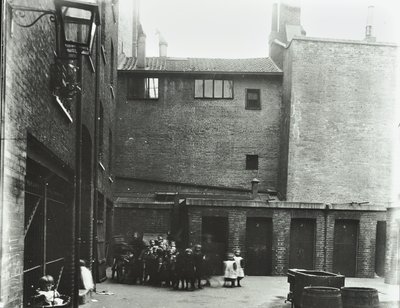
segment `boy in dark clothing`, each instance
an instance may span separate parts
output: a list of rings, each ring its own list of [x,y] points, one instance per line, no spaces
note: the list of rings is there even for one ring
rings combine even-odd
[[[195,271],[195,267],[193,253],[192,249],[189,248],[185,250],[185,253],[183,257],[183,279],[186,283],[186,290],[189,290],[189,282],[190,284],[190,290],[193,291],[194,289]]]
[[[202,276],[203,278],[204,267],[204,263],[205,257],[201,250],[201,245],[197,244],[194,248],[193,259],[194,257],[195,273],[195,282],[197,282],[197,285],[199,289],[202,289],[201,282]]]

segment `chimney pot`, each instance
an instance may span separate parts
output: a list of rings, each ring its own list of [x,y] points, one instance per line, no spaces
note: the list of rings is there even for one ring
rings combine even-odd
[[[167,57],[167,50],[168,44],[167,42],[161,34],[159,32],[159,56],[162,57]]]
[[[374,6],[370,6],[368,7],[367,20],[366,25],[365,40],[369,42],[375,42],[376,40],[376,39],[373,35],[373,20]]]

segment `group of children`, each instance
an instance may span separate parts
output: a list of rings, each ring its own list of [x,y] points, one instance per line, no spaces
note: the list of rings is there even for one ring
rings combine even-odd
[[[116,274],[118,282],[125,282],[147,284],[157,286],[169,286],[177,289],[194,290],[196,287],[200,289],[203,287],[201,283],[202,279],[206,281],[205,285],[209,285],[209,278],[211,275],[210,265],[207,257],[202,251],[201,245],[196,245],[191,248],[181,249],[177,249],[176,245],[174,241],[165,239],[160,235],[155,239],[150,240],[146,243],[135,233],[129,245],[125,244],[116,247],[114,262],[112,269],[112,279]],[[239,288],[241,286],[240,282],[244,277],[244,261],[240,254],[240,250],[236,250],[234,254],[232,253],[227,254],[227,259],[224,263],[224,286],[235,286],[236,281]]]
[[[116,276],[118,282],[126,282],[146,284],[157,286],[169,286],[178,289],[180,285],[182,289],[193,290],[196,286],[202,289],[201,280],[206,275],[205,266],[205,257],[201,250],[201,246],[196,244],[193,248],[181,249],[177,249],[175,242],[171,240],[166,240],[160,235],[157,239],[151,240],[147,243],[140,239],[138,235],[135,233],[130,245],[120,244],[114,253],[114,263],[112,269],[112,278]]]

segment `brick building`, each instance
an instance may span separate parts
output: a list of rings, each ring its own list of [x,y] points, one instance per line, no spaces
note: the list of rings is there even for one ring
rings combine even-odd
[[[200,243],[213,261],[216,274],[225,251],[240,247],[246,257],[248,273],[256,275],[285,274],[288,267],[319,269],[343,273],[348,276],[373,277],[375,273],[385,275],[386,207],[396,201],[398,196],[392,180],[396,177],[393,161],[395,156],[394,137],[397,133],[395,92],[397,64],[396,59],[397,47],[393,44],[375,42],[369,30],[364,41],[332,40],[306,37],[300,21],[300,8],[282,3],[278,14],[278,6],[274,5],[270,42],[270,56],[262,59],[207,59],[166,57],[167,43],[160,37],[160,56],[150,58],[145,55],[146,37],[134,11],[131,31],[124,27],[121,46],[127,46],[119,56],[117,106],[116,110],[115,203],[115,232],[128,236],[135,231],[152,234],[170,232],[181,245]]]
[[[48,273],[54,277],[61,293],[74,296],[73,301],[77,303],[76,291],[78,287],[76,283],[78,275],[74,268],[75,257],[79,251],[80,257],[88,261],[98,281],[104,280],[106,240],[111,236],[113,202],[111,197],[112,179],[112,154],[114,130],[114,119],[118,36],[117,35],[118,7],[116,1],[94,1],[99,7],[98,26],[90,55],[77,56],[77,60],[62,60],[57,48],[55,25],[48,17],[40,18],[32,27],[22,28],[18,24],[31,24],[41,13],[26,10],[24,16],[13,14],[20,6],[43,10],[54,10],[56,2],[49,0],[25,1],[1,1],[1,37],[2,41],[1,60],[1,187],[2,191],[0,253],[0,296],[1,307],[25,307],[37,285],[38,278]],[[64,93],[66,83],[78,86],[75,96]],[[77,168],[78,160],[82,170],[80,174]],[[82,126],[77,127],[79,114]],[[78,110],[78,100],[83,110]],[[81,204],[79,215],[77,203]],[[78,224],[81,232],[76,234]],[[81,78],[81,84],[74,83]]]

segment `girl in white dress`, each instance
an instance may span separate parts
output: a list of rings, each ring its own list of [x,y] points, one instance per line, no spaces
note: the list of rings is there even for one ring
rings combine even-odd
[[[241,256],[241,252],[240,249],[236,249],[234,253],[235,253],[234,260],[236,264],[237,268],[237,286],[240,287],[241,287],[240,281],[244,278],[244,260]]]
[[[234,287],[235,285],[235,281],[237,278],[237,271],[236,273],[237,267],[236,262],[235,262],[233,253],[228,253],[227,256],[227,260],[223,261],[224,265],[224,287],[228,287],[228,282],[230,282],[230,287]]]

